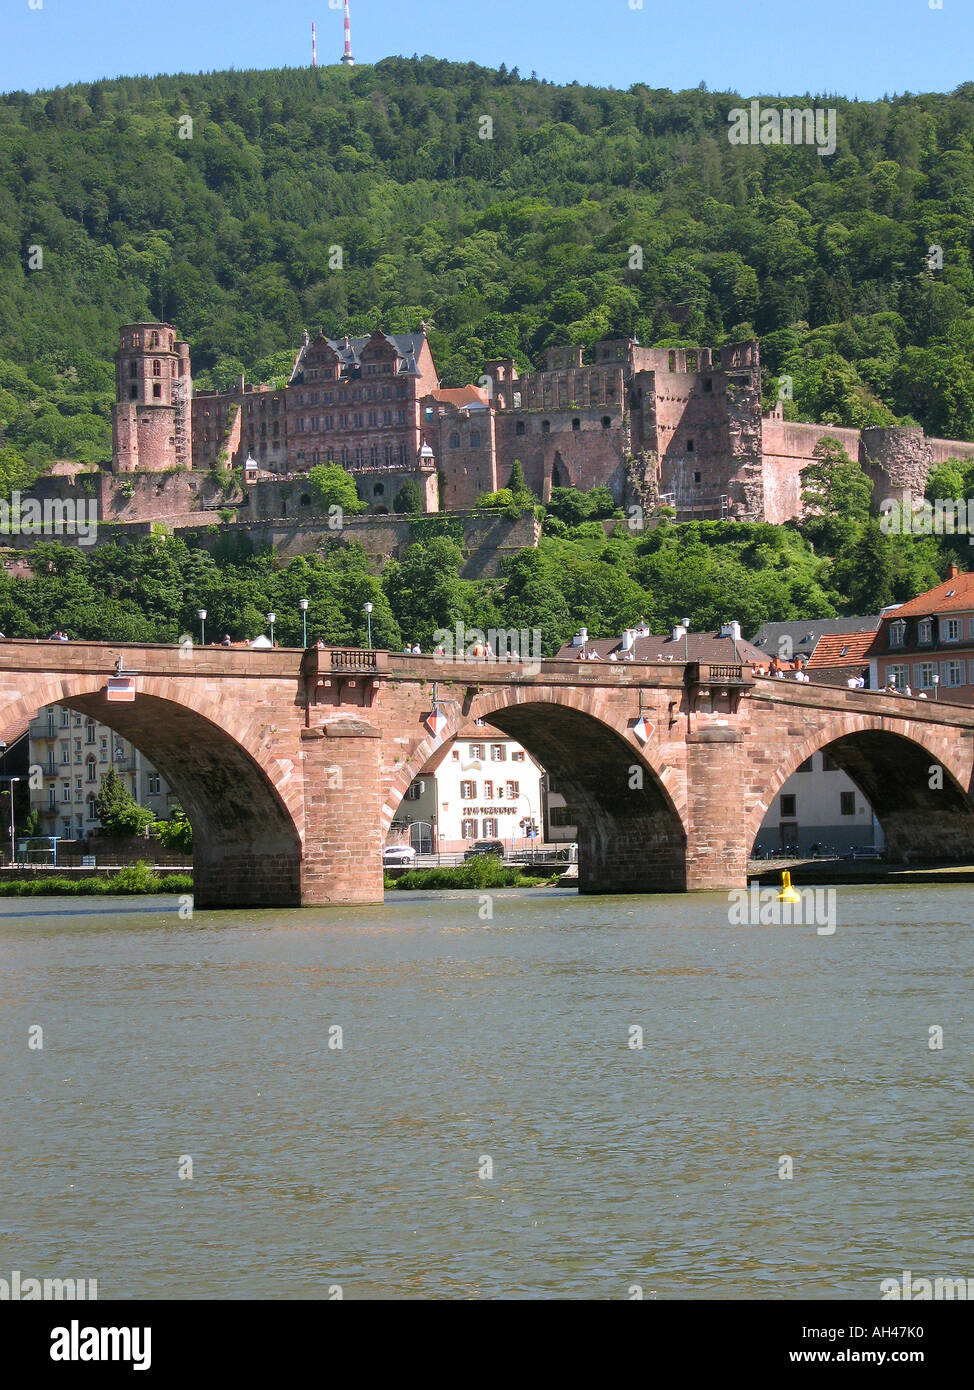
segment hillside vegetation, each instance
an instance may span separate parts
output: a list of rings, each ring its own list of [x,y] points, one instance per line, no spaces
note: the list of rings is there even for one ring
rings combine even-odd
[[[727,112],[742,101],[736,94],[560,86],[474,66],[396,57],[368,67],[236,72],[121,80],[0,97],[0,484],[9,488],[56,457],[107,461],[116,333],[120,322],[165,316],[190,339],[200,385],[226,385],[241,369],[258,378],[282,376],[305,326],[335,334],[411,328],[424,318],[445,384],[477,379],[485,357],[513,354],[522,368],[539,364],[548,345],[635,333],[645,344],[716,343],[761,333],[769,399],[779,372],[794,376],[793,416],[856,425],[914,418],[935,434],[974,438],[974,150],[974,83],[947,95],[919,95],[859,104],[838,100],[838,152],[729,145]],[[943,269],[929,268],[932,245],[942,247]],[[642,248],[642,269],[629,269],[634,246]]]

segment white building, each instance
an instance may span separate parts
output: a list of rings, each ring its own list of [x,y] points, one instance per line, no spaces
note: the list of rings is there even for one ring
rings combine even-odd
[[[137,749],[106,725],[66,707],[51,705],[40,710],[29,725],[29,763],[42,769],[42,785],[31,788],[31,809],[40,812],[40,834],[81,841],[100,826],[93,806],[104,776],[112,766],[139,805],[153,811],[157,819],[168,819],[176,797],[159,773]]]
[[[816,845],[842,853],[855,846],[884,847],[883,833],[870,804],[856,785],[838,766],[828,752],[819,751],[810,756],[785,782],[773,800],[755,841],[755,850],[795,849],[802,854],[809,854]]]
[[[445,745],[433,756],[406,792],[390,832],[389,843],[410,842],[421,852],[453,853],[463,851],[479,840],[500,839],[508,850],[542,842],[542,767],[516,740],[483,722],[468,725],[451,744]]]

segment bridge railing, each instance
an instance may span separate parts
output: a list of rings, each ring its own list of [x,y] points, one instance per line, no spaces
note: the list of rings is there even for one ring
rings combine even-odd
[[[752,685],[755,681],[750,668],[740,664],[716,664],[696,662],[691,662],[686,664],[686,685],[691,686],[703,686],[714,685],[743,687]]]
[[[365,649],[341,647],[314,647],[306,650],[302,660],[302,667],[305,675],[324,674],[329,672],[378,674],[388,669],[388,653],[374,649]]]

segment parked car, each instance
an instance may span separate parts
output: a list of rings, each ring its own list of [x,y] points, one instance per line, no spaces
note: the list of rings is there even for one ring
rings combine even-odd
[[[881,860],[883,857],[883,851],[874,846],[854,846],[844,854],[843,859],[852,861],[859,860]]]
[[[385,847],[383,854],[383,865],[393,866],[409,864],[416,859],[416,851],[413,847],[406,845],[394,845]]]
[[[502,841],[495,839],[475,842],[473,846],[464,853],[464,860],[486,855],[495,855],[503,859],[504,855],[504,846]]]

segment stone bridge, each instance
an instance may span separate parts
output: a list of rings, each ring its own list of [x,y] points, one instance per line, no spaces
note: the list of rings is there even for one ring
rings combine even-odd
[[[483,717],[524,744],[553,776],[578,816],[580,890],[587,893],[722,890],[745,885],[748,853],[776,790],[813,751],[826,748],[872,803],[893,855],[919,863],[974,858],[974,708],[752,676],[735,666],[543,661],[532,666],[328,648],[310,650],[191,648],[113,644],[8,641],[0,643],[0,737],[12,742],[42,705],[59,703],[110,724],[155,763],[177,794],[193,824],[196,898],[199,907],[373,902],[382,900],[381,846],[406,790],[433,752],[469,721]],[[133,703],[108,703],[106,691],[118,660],[136,679]]]

